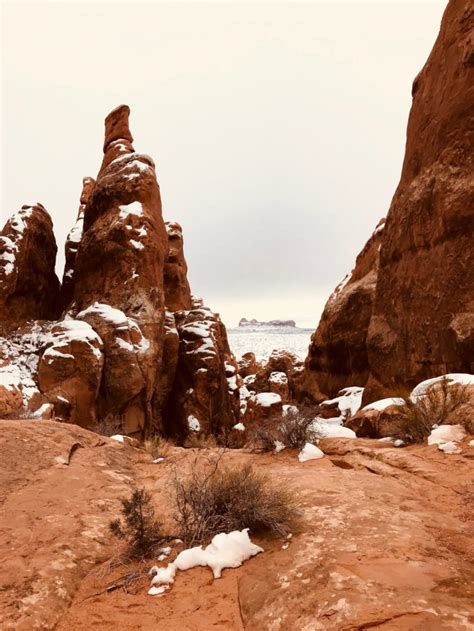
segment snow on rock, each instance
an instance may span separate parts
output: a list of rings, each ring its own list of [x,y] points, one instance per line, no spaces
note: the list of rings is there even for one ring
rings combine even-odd
[[[288,379],[287,375],[283,372],[279,371],[276,371],[271,373],[268,379],[269,382],[272,383],[282,385],[287,385],[288,383]]]
[[[284,404],[282,410],[283,408],[283,413],[282,411],[283,416],[286,416],[288,414],[297,414],[298,412],[299,411],[297,406],[288,404]]]
[[[275,404],[281,402],[281,398],[279,394],[268,392],[263,392],[255,395],[255,401],[256,405],[264,407],[270,407]]]
[[[330,400],[323,401],[320,406],[329,407],[336,404],[344,417],[353,416],[360,409],[364,388],[356,386],[352,386],[343,389],[339,391],[338,396]]]
[[[241,531],[235,531],[228,533],[220,533],[214,536],[210,544],[205,548],[198,546],[184,550],[178,555],[174,562],[168,564],[166,568],[153,567],[151,571],[154,575],[151,582],[150,595],[157,595],[165,590],[159,590],[164,586],[168,586],[174,582],[177,570],[185,571],[200,566],[207,566],[212,570],[214,578],[220,578],[223,570],[227,568],[235,568],[241,566],[243,562],[263,551],[262,548],[252,543],[248,534],[248,528]]]
[[[117,442],[123,443],[125,442],[125,438],[124,435],[118,434],[110,436],[111,439]]]
[[[274,449],[275,452],[278,453],[284,450],[286,447],[284,443],[278,440],[275,440],[274,443],[275,448]]]
[[[77,318],[86,320],[91,317],[91,323],[94,324],[93,318],[99,318],[105,323],[112,325],[115,336],[115,343],[124,350],[139,353],[144,353],[148,350],[150,345],[148,340],[144,337],[138,325],[133,319],[126,316],[123,311],[104,303],[96,302],[79,313]]]
[[[127,219],[131,215],[139,216],[140,217],[144,215],[143,211],[143,207],[140,201],[133,201],[132,203],[125,205],[119,206],[120,214],[120,218]]]
[[[245,431],[245,426],[241,421],[233,426],[233,429],[239,431]]]
[[[297,459],[301,462],[305,462],[310,460],[323,458],[324,454],[318,447],[311,443],[306,443],[300,452]]]
[[[362,408],[361,412],[372,410],[382,411],[391,406],[401,406],[405,404],[405,399],[398,397],[390,397],[392,398],[387,398],[372,402]]]
[[[451,373],[426,380],[418,384],[411,392],[410,397],[411,401],[416,401],[419,397],[424,395],[431,386],[438,384],[444,380],[446,380],[449,385],[457,384],[464,385],[474,385],[474,375],[466,373]]]
[[[199,420],[193,415],[189,415],[187,420],[189,429],[194,432],[199,432],[201,428],[201,426]]]
[[[356,438],[356,433],[352,430],[337,423],[329,422],[335,419],[328,419],[316,418],[312,423],[310,427],[311,431],[315,432],[319,438]]]
[[[471,440],[470,440],[468,444],[470,445],[468,446],[474,447],[474,439],[473,439]]]
[[[462,441],[465,435],[465,429],[460,425],[442,425],[433,429],[428,437],[428,445],[438,445],[452,441],[457,442]]]

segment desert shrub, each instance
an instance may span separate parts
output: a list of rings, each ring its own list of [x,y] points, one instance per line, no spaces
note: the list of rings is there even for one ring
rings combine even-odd
[[[155,518],[154,510],[151,501],[151,496],[143,489],[135,489],[130,498],[122,501],[122,519],[118,518],[109,523],[109,527],[112,533],[118,538],[126,541],[128,546],[127,551],[127,556],[132,559],[148,558],[153,556],[156,546],[161,541],[161,525]]]
[[[197,472],[195,466],[189,477],[184,479],[176,476],[174,485],[176,513],[176,520],[181,537],[188,546],[207,543],[215,534],[248,528],[253,533],[271,533],[277,535],[285,535],[289,533],[291,524],[298,512],[292,496],[284,486],[276,486],[263,474],[256,471],[250,464],[229,466],[221,464],[220,457],[212,466],[211,471]]]
[[[276,441],[279,440],[279,434],[274,422],[273,419],[266,419],[266,420],[259,422],[252,426],[248,433],[247,446],[253,450],[262,453],[271,452],[275,450]]]
[[[307,442],[313,442],[318,438],[316,430],[313,429],[313,422],[317,414],[313,408],[307,407],[300,409],[290,409],[278,419],[277,424],[279,437],[278,438],[286,447],[301,449]]]
[[[433,425],[440,425],[446,423],[451,415],[463,405],[470,402],[470,393],[467,386],[451,382],[446,377],[426,388],[424,393],[413,400],[407,397],[404,405],[399,408],[401,420],[401,430],[404,437],[413,442],[423,442],[431,432]]]
[[[184,442],[184,447],[187,448],[206,449],[215,448],[217,445],[217,441],[215,435],[207,435],[200,432],[190,432],[186,438]]]
[[[96,430],[98,434],[109,437],[118,434],[122,434],[123,422],[123,415],[118,415],[109,414],[104,417],[100,418],[97,422],[97,428]]]
[[[256,451],[265,452],[273,451],[277,441],[282,443],[287,447],[300,449],[304,446],[306,442],[314,442],[318,437],[317,432],[313,427],[313,422],[317,414],[317,409],[310,407],[305,407],[301,409],[290,408],[284,413],[258,423],[253,427],[250,433],[249,446]]]
[[[144,440],[143,447],[148,454],[150,454],[151,458],[154,459],[161,457],[167,457],[170,453],[172,449],[173,445],[165,438],[160,435],[154,435]]]

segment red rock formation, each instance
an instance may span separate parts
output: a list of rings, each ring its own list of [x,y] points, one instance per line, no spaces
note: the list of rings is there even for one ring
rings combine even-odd
[[[452,0],[445,11],[439,36],[425,65],[413,83],[413,103],[408,123],[406,151],[400,182],[393,199],[388,215],[382,243],[376,294],[367,342],[370,367],[370,377],[364,399],[369,402],[401,386],[409,387],[427,377],[452,372],[474,372],[474,200],[472,184],[474,157],[473,105],[474,101],[474,55],[472,43],[474,24],[474,10],[469,0]]]
[[[239,378],[237,372],[237,365],[228,345],[226,330],[219,316],[202,305],[201,301],[195,301],[191,310],[176,312],[176,323],[179,336],[179,357],[173,389],[169,397],[164,417],[164,426],[166,433],[182,438],[187,435],[189,431],[218,434],[222,427],[237,424],[239,417]]]
[[[7,221],[0,234],[0,330],[11,330],[28,320],[53,318],[57,315],[59,282],[54,271],[57,248],[53,232],[51,217],[40,203],[32,206],[25,205]]]
[[[65,265],[61,288],[61,305],[65,308],[71,303],[74,292],[74,280],[75,262],[79,244],[82,238],[85,208],[96,182],[88,176],[83,179],[83,188],[80,199],[80,204],[77,217],[76,222],[67,237],[65,245]]]
[[[342,388],[349,385],[365,385],[369,372],[366,339],[373,306],[376,286],[380,245],[384,229],[384,220],[381,220],[373,234],[357,257],[354,269],[337,287],[327,302],[317,329],[312,338],[305,364],[300,396],[320,401],[334,395]]]
[[[184,249],[182,229],[179,223],[166,222],[166,227],[168,235],[168,255],[164,269],[164,278],[165,300],[167,308],[171,311],[187,310],[191,308],[192,304],[191,293],[187,277],[187,266],[184,254]]]
[[[160,192],[152,159],[148,156],[134,152],[128,124],[129,108],[121,105],[106,118],[105,126],[104,159],[95,185],[87,202],[84,214],[84,230],[76,256],[73,313],[83,312],[81,317],[92,323],[104,340],[105,356],[104,377],[99,396],[100,415],[122,417],[128,432],[145,431],[152,425],[151,403],[157,373],[160,368],[164,331],[164,304],[163,273],[168,247],[168,240],[161,212]],[[121,318],[108,317],[115,309],[121,312]],[[102,306],[100,315],[95,307],[96,303]],[[95,309],[93,320],[89,308]]]
[[[60,303],[58,299],[58,283],[53,271],[56,248],[50,218],[41,206],[26,207],[5,226],[1,240],[5,247],[2,256],[4,282],[1,307],[8,314],[10,327],[27,318],[37,317],[52,319],[61,304],[65,321],[30,325],[0,341],[0,370],[2,377],[0,413],[20,417],[55,413],[56,417],[90,428],[107,422],[126,434],[161,432],[184,439],[188,432],[219,433],[221,428],[238,422],[240,381],[235,360],[229,349],[225,327],[218,316],[191,299],[181,228],[176,222],[165,225],[162,218],[160,193],[152,158],[134,151],[128,123],[129,108],[121,105],[106,118],[103,161],[96,181],[85,177],[77,221],[66,242],[66,265]],[[44,291],[48,278],[51,282],[51,292]]]
[[[294,354],[289,351],[278,349],[272,352],[266,361],[260,364],[252,362],[252,354],[248,354],[245,360],[238,365],[242,364],[242,372],[240,372],[250,390],[256,393],[271,392],[280,394],[283,404],[295,398],[300,388],[299,382],[301,381],[303,369],[303,362]],[[250,376],[252,376],[251,379],[244,379]]]
[[[53,326],[38,366],[38,379],[40,390],[47,400],[54,405],[55,417],[88,428],[95,429],[97,420],[95,404],[101,379],[104,359],[102,340],[86,322],[71,320],[66,320]]]

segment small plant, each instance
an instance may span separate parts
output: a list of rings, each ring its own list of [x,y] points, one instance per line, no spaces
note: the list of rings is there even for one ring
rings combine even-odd
[[[220,457],[213,465],[210,472],[196,472],[196,467],[187,479],[175,478],[175,495],[176,519],[181,537],[188,546],[207,543],[215,534],[248,528],[253,533],[271,533],[277,535],[287,535],[290,531],[290,526],[298,513],[292,494],[281,484],[278,488],[264,475],[248,464],[231,466],[222,466]]]
[[[117,415],[109,414],[104,417],[100,418],[97,422],[97,433],[101,435],[109,437],[117,434],[121,434],[123,430],[123,415]]]
[[[277,423],[279,436],[278,439],[287,447],[300,449],[308,442],[312,442],[318,438],[317,433],[314,427],[314,421],[317,414],[314,409],[307,407],[301,409],[291,408],[279,419]]]
[[[300,409],[290,407],[285,413],[256,424],[252,430],[249,442],[249,446],[256,451],[265,452],[274,451],[277,441],[290,448],[301,449],[308,442],[313,442],[318,438],[318,434],[314,426],[314,421],[317,415],[317,410],[310,407],[305,407]]]
[[[153,460],[161,457],[165,458],[169,455],[172,449],[173,445],[165,438],[157,434],[145,439],[143,446],[146,452],[150,455]]]
[[[128,541],[128,556],[132,559],[148,558],[153,556],[156,546],[161,541],[161,524],[155,519],[154,510],[151,501],[151,496],[143,489],[135,489],[130,498],[122,501],[122,519],[116,519],[111,522],[109,526],[112,533],[120,539]]]
[[[431,432],[433,425],[441,425],[446,423],[451,415],[461,406],[470,402],[470,393],[467,386],[455,383],[444,377],[443,379],[427,387],[425,391],[413,399],[406,397],[404,405],[399,408],[401,419],[401,431],[404,437],[414,442],[423,442]]]
[[[184,448],[209,449],[217,447],[217,441],[215,435],[207,435],[200,432],[190,432],[186,438],[184,442]]]

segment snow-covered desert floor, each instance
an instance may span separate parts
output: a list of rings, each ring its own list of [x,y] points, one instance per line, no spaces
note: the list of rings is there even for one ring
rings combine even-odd
[[[274,349],[284,349],[294,353],[303,360],[305,359],[313,330],[308,329],[288,327],[250,328],[240,328],[228,329],[228,337],[230,348],[238,360],[245,353],[250,351],[254,352],[258,359],[267,358]]]

